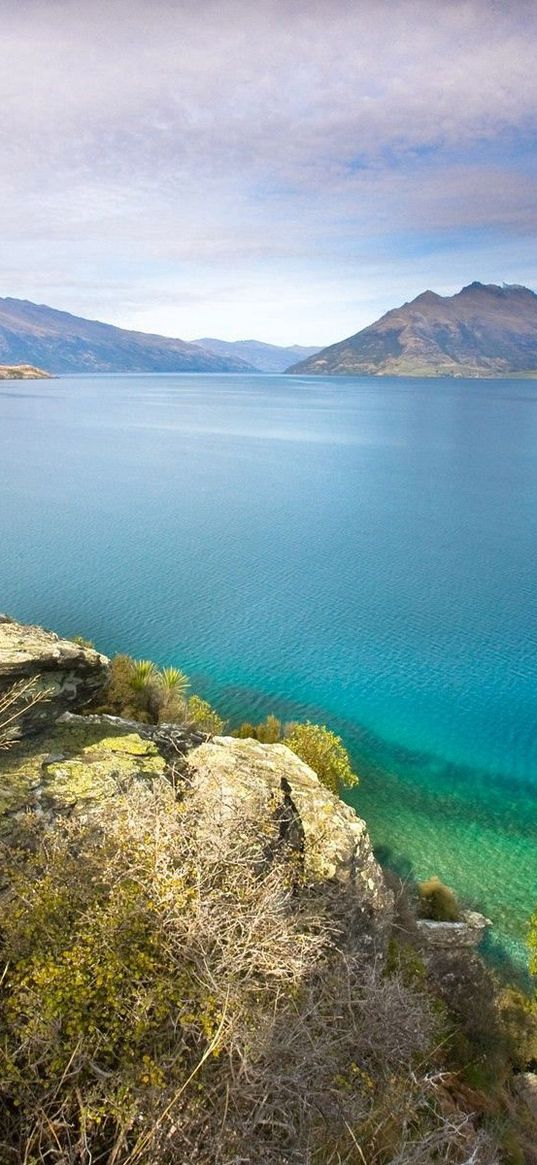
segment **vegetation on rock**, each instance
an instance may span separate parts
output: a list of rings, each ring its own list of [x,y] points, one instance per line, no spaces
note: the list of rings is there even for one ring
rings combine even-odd
[[[330,1165],[537,1165],[535,1118],[513,1080],[537,1062],[536,1002],[514,986],[502,987],[474,950],[423,948],[417,910],[428,919],[452,922],[460,916],[454,894],[435,877],[411,889],[392,874],[385,885],[363,822],[336,794],[357,780],[341,739],[323,725],[282,723],[274,716],[239,729],[236,738],[209,739],[222,733],[224,722],[178,670],[118,655],[111,666],[85,643],[76,646],[32,628],[38,659],[57,659],[56,692],[67,670],[76,694],[76,662],[90,673],[90,688],[80,688],[83,706],[93,685],[108,683],[99,707],[116,716],[61,716],[61,700],[46,701],[46,722],[26,726],[27,701],[44,692],[23,633],[27,681],[5,682],[0,699],[0,744],[9,742],[14,722],[24,733],[0,758],[0,1159],[10,1165]],[[531,972],[537,975],[537,912],[530,926]],[[8,622],[7,641],[26,630]]]
[[[292,725],[290,731],[285,738],[286,745],[312,768],[322,783],[334,793],[339,794],[344,789],[358,785],[358,778],[352,770],[350,759],[341,739],[326,727],[308,723]]]
[[[23,718],[33,707],[46,701],[49,694],[47,687],[39,684],[39,677],[30,677],[30,678],[18,681],[10,687],[0,692],[0,749],[5,749],[11,746],[18,732],[20,724]]]
[[[150,660],[136,661],[127,655],[121,654],[114,657],[111,663],[108,683],[96,706],[96,710],[145,723],[177,723],[211,733],[216,733],[222,730],[224,722],[208,703],[197,696],[188,697],[189,679],[180,669],[171,666],[160,669]]]
[[[431,1162],[492,1164],[496,1158],[494,1121],[468,1110],[441,1068],[446,1019],[429,995],[397,969],[362,957],[319,885],[315,893],[286,859],[267,861],[265,823],[240,820],[223,835],[217,827],[198,840],[199,801],[181,801],[168,781],[158,778],[151,784],[137,783],[87,820],[61,819],[45,831],[37,818],[26,819],[24,845],[4,853],[10,887],[2,902],[3,983],[0,1145],[3,1162],[175,1165],[179,1160],[214,1165],[240,1161],[257,1165],[355,1164],[427,1165]]]
[[[457,922],[460,918],[460,910],[455,896],[452,890],[441,882],[436,875],[418,884],[418,889],[420,909],[420,917],[440,922]]]
[[[313,769],[321,782],[334,793],[339,794],[343,789],[355,786],[359,783],[359,779],[352,769],[352,765],[347,751],[341,739],[325,726],[308,722],[283,725],[279,719],[270,713],[264,721],[256,725],[249,722],[243,722],[234,734],[240,738],[252,738],[264,743],[282,742]]]

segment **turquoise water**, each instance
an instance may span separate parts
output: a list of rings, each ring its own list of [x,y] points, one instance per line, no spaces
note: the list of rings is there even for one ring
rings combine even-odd
[[[270,708],[289,718],[304,714],[335,724],[351,748],[363,782],[353,798],[383,856],[421,876],[436,872],[489,914],[503,947],[520,956],[525,922],[537,899],[537,608],[537,382],[187,376],[68,377],[50,382],[3,383],[0,388],[0,607],[21,618],[90,637],[106,652],[123,651],[183,666],[230,718],[263,716]]]

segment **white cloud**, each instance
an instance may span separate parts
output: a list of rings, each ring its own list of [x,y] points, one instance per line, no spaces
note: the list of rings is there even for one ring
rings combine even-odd
[[[521,0],[510,8],[493,0],[297,0],[173,3],[138,0],[80,4],[69,0],[0,0],[2,35],[0,166],[3,177],[0,198],[4,292],[43,299],[54,294],[57,305],[108,316],[123,323],[169,330],[173,314],[176,334],[258,331],[261,336],[309,340],[324,318],[324,339],[340,335],[355,302],[356,329],[392,289],[394,268],[407,271],[409,286],[422,271],[419,237],[438,265],[437,280],[455,277],[441,237],[477,229],[490,237],[467,242],[476,263],[503,240],[534,236],[536,223],[535,172],[520,148],[537,131],[537,8]],[[531,246],[516,264],[518,278],[530,278]],[[327,322],[327,296],[332,304],[333,321]]]

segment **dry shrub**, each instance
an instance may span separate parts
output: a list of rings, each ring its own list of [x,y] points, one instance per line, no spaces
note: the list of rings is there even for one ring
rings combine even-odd
[[[28,818],[26,843],[4,855],[11,883],[1,910],[4,964],[1,1039],[0,1158],[7,1165],[254,1165],[426,1165],[436,1161],[492,1165],[467,1114],[442,1111],[431,1056],[439,1034],[427,997],[395,975],[387,977],[373,957],[367,963],[338,928],[327,895],[304,886],[284,851],[267,861],[268,822],[227,821],[225,832],[204,819],[201,799],[191,795],[181,804],[170,783],[159,781],[127,789],[88,821],[63,820],[47,831]]]
[[[21,726],[25,716],[32,708],[48,699],[50,695],[49,687],[40,683],[40,676],[35,676],[17,682],[4,691],[0,693],[0,749],[7,749],[21,734]]]

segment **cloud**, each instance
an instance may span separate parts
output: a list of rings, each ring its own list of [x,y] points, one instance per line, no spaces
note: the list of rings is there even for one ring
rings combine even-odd
[[[531,149],[537,129],[537,9],[522,0],[510,7],[493,0],[302,0],[169,2],[144,0],[80,3],[75,0],[2,0],[3,53],[0,86],[2,108],[0,218],[3,224],[4,282],[14,269],[18,276],[5,291],[43,297],[57,288],[60,304],[83,312],[85,303],[115,308],[115,319],[138,326],[141,314],[155,328],[170,323],[161,301],[178,303],[176,333],[214,333],[221,319],[230,328],[222,287],[235,287],[236,335],[253,289],[264,288],[262,302],[276,329],[306,322],[290,288],[317,281],[321,301],[340,279],[347,295],[362,304],[361,269],[378,270],[377,292],[369,297],[372,311],[388,287],[389,269],[406,261],[410,284],[418,267],[411,248],[438,256],[439,277],[446,276],[445,238],[466,232],[468,248],[481,260],[484,245],[535,234],[535,168]],[[58,284],[59,271],[65,271],[64,292]]]

